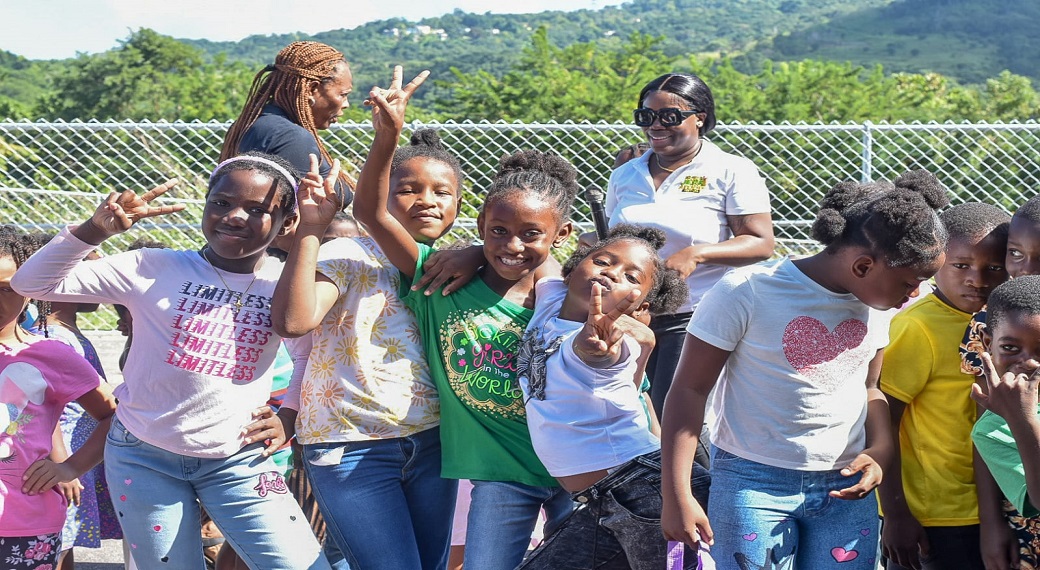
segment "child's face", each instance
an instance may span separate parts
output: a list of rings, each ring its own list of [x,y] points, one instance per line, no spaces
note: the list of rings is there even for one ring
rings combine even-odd
[[[996,371],[1001,375],[1007,372],[1018,374],[1031,374],[1037,367],[1040,360],[1040,315],[1021,312],[1007,314],[987,335],[987,350],[991,355]]]
[[[548,258],[551,248],[561,245],[570,235],[571,224],[561,220],[551,204],[532,192],[513,191],[504,193],[486,205],[478,218],[478,232],[484,243],[484,251],[490,268],[503,279],[509,281],[518,281],[535,270]]]
[[[875,309],[886,310],[900,306],[906,303],[922,282],[932,277],[942,266],[945,260],[945,255],[941,254],[934,260],[918,266],[892,267],[882,260],[873,256],[864,254],[854,260],[851,268],[853,277],[847,289],[863,303]]]
[[[605,314],[611,310],[634,290],[640,290],[639,298],[627,314],[637,316],[648,309],[645,299],[652,285],[656,266],[655,254],[651,252],[647,246],[628,239],[611,243],[604,247],[596,249],[578,263],[565,279],[568,286],[568,292],[560,316],[574,320],[584,320],[588,317],[591,292],[594,282],[602,286],[602,309]]]
[[[362,233],[356,223],[349,220],[334,220],[326,229],[322,238],[322,244],[334,239],[346,237],[351,238],[360,237]]]
[[[990,234],[980,239],[971,239],[959,238],[950,240],[947,249],[946,261],[935,276],[936,285],[940,296],[944,302],[961,311],[971,313],[981,310],[993,289],[1008,278],[1003,264],[1005,243],[997,236]]]
[[[13,258],[9,256],[0,257],[0,329],[16,323],[24,310],[26,305],[26,298],[13,291],[10,286],[10,281],[14,275],[17,267]]]
[[[212,254],[208,258],[221,269],[237,272],[252,272],[256,262],[280,231],[287,231],[293,219],[286,219],[275,181],[267,175],[254,170],[233,170],[222,177],[209,194],[203,211],[202,230]]]
[[[390,180],[391,189],[387,209],[402,225],[417,242],[427,243],[436,240],[448,231],[455,221],[458,210],[458,182],[454,170],[444,162],[426,157],[414,157],[402,163],[395,171]]]
[[[1010,223],[1005,262],[1005,266],[1008,273],[1012,278],[1028,275],[1040,275],[1040,225],[1022,217],[1013,217]]]

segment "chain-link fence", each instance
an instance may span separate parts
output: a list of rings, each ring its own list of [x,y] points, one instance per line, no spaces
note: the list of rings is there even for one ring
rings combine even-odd
[[[953,193],[953,202],[986,201],[1011,211],[1040,187],[1040,124],[865,124],[835,125],[721,125],[709,137],[724,150],[746,156],[759,166],[773,195],[773,217],[779,252],[808,252],[814,247],[807,234],[820,196],[838,181],[892,178],[911,168],[925,168],[937,174]],[[51,231],[64,224],[84,219],[100,200],[100,195],[115,189],[147,189],[175,176],[183,182],[167,199],[189,204],[183,212],[149,221],[123,238],[104,245],[105,252],[112,253],[143,234],[179,247],[197,247],[202,240],[198,227],[207,174],[215,164],[228,123],[34,122],[0,121],[0,206],[5,222]],[[453,234],[466,238],[474,233],[473,221],[501,156],[520,149],[553,150],[572,162],[579,171],[581,185],[605,188],[617,150],[644,139],[639,129],[628,124],[483,123],[408,124],[409,130],[421,127],[437,128],[445,144],[461,159],[467,178],[462,212]],[[337,124],[322,135],[333,155],[359,170],[374,135],[370,123]],[[582,229],[591,229],[589,207],[579,198],[573,218]]]

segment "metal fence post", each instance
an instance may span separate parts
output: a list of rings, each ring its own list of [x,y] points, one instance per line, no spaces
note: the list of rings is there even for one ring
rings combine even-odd
[[[872,132],[873,123],[869,120],[864,122],[863,127],[862,152],[861,157],[862,161],[861,172],[861,181],[865,183],[870,182],[873,178],[873,168],[872,164],[873,150],[873,130]]]

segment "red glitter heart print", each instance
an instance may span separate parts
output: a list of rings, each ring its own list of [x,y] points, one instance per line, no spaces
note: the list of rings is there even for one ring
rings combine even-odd
[[[804,373],[821,364],[833,361],[843,354],[860,346],[867,334],[867,324],[857,319],[848,319],[838,324],[832,333],[825,324],[814,318],[806,316],[799,316],[791,321],[786,327],[782,339],[784,354],[790,364],[800,373]]]

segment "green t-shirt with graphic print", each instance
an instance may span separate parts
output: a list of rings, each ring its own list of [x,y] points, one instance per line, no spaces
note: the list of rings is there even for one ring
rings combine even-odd
[[[400,296],[415,313],[432,377],[438,389],[441,407],[442,476],[446,478],[516,482],[536,486],[558,486],[556,480],[550,476],[534,452],[527,425],[523,396],[516,377],[516,352],[533,311],[506,300],[493,291],[479,278],[475,278],[450,296],[410,291],[408,280],[402,280]],[[435,250],[420,243],[419,257],[413,282],[422,277],[422,265]]]

